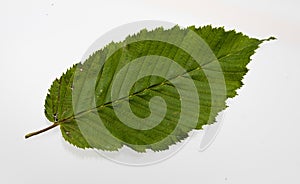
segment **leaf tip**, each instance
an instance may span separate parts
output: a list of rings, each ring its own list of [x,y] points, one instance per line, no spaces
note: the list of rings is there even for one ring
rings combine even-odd
[[[261,40],[263,41],[270,41],[278,39],[277,38],[273,36],[270,37],[266,39]]]

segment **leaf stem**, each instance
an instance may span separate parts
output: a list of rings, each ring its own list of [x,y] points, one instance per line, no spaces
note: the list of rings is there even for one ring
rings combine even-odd
[[[25,136],[26,139],[30,137],[34,136],[47,131],[59,125],[61,123],[59,122],[55,122],[55,123],[48,127],[38,131],[30,133],[26,135]]]

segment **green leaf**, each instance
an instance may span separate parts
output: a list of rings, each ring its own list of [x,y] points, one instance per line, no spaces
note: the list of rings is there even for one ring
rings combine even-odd
[[[72,67],[58,79],[53,82],[45,101],[45,114],[49,121],[53,122],[52,127],[26,135],[27,138],[59,125],[63,136],[68,142],[80,148],[94,148],[111,151],[116,151],[125,145],[139,152],[144,152],[148,149],[159,151],[167,149],[172,145],[186,138],[191,130],[200,129],[205,125],[213,123],[218,113],[226,108],[226,99],[236,96],[236,90],[242,86],[242,79],[248,70],[246,66],[250,61],[250,57],[264,40],[255,39],[233,31],[226,31],[222,28],[214,28],[207,26],[197,28],[193,26],[183,29],[176,26],[168,30],[158,28],[152,31],[142,30],[136,35],[128,36],[124,41],[117,43],[113,42],[93,54],[83,63],[78,63]]]

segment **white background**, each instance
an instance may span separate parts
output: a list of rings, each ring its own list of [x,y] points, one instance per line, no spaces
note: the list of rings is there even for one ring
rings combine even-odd
[[[300,143],[299,102],[300,86],[299,57],[300,27],[299,0],[253,0],[249,1],[231,0],[208,1],[196,0],[176,1],[172,0],[126,1],[24,1],[0,0],[0,82],[1,86],[0,105],[1,118],[0,139],[1,146],[0,157],[0,183],[6,184],[69,183],[210,183],[214,184],[227,183],[242,184],[263,183],[300,183]],[[243,81],[245,85],[238,91],[239,95],[230,101],[223,120],[223,126],[214,143],[205,152],[199,152],[199,140],[195,137],[178,153],[171,158],[158,164],[142,167],[134,167],[116,164],[101,157],[91,150],[83,151],[75,148],[64,142],[58,128],[25,141],[24,136],[28,132],[42,128],[48,125],[43,113],[44,98],[53,80],[74,63],[79,61],[92,42],[107,31],[122,24],[145,19],[154,19],[175,22],[182,26],[210,24],[240,31],[252,37],[263,38],[275,36],[278,40],[263,44],[252,58],[253,60],[249,65],[250,70]]]

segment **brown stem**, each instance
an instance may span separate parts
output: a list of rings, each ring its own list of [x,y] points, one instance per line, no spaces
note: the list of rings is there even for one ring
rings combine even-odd
[[[30,137],[34,136],[47,131],[59,125],[61,123],[57,122],[48,127],[38,131],[30,133],[26,135],[25,136],[26,139]]]

